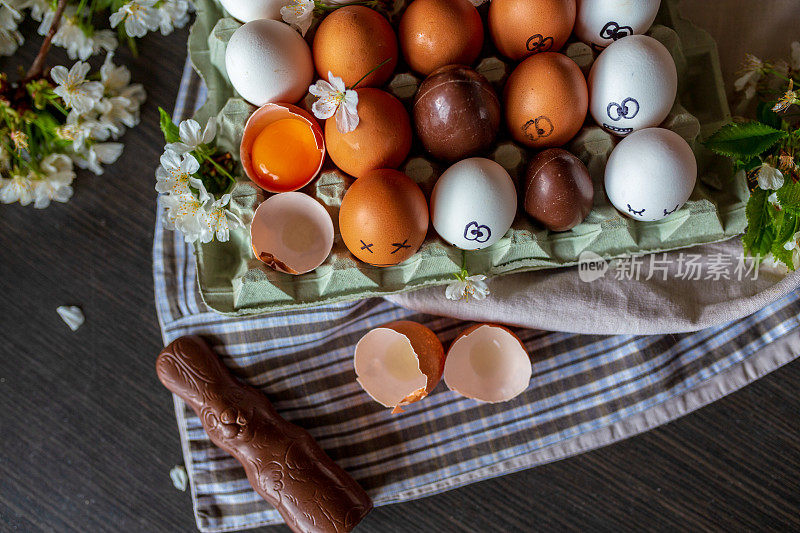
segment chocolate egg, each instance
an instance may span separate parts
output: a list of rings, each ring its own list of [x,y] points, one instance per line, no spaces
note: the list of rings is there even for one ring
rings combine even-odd
[[[391,266],[407,260],[416,253],[426,237],[429,217],[426,199],[418,185],[406,175],[398,171],[387,169],[382,169],[369,172],[354,182],[345,193],[339,212],[340,233],[347,248],[360,260],[375,266]]]
[[[329,71],[341,78],[347,87],[351,87],[372,70],[388,59],[388,63],[369,75],[360,82],[359,87],[378,87],[386,83],[393,73],[398,61],[398,45],[394,31],[388,21],[378,12],[363,6],[346,6],[336,10],[323,19],[314,37],[313,48],[314,63],[319,76],[327,80]]]
[[[577,134],[584,122],[588,108],[588,92],[586,80],[577,64],[562,53],[544,52],[532,56],[523,61],[513,72],[507,82],[505,89],[506,121],[511,134],[516,141],[533,148],[544,148],[562,146]]]
[[[482,75],[467,67],[455,65],[449,65],[436,70],[421,84],[413,105],[413,115],[417,134],[427,151],[436,157],[448,161],[455,161],[479,154],[492,146],[498,132],[501,119],[501,110],[499,100],[492,86]]]
[[[459,64],[470,65],[477,59],[483,44],[484,33],[482,20],[479,13],[469,0],[414,0],[407,8],[401,19],[399,26],[399,40],[402,51],[408,65],[414,70],[424,75],[428,75],[438,68],[451,64]]]
[[[594,188],[589,172],[579,158],[564,149],[548,149],[538,154],[529,164],[525,176],[524,208],[528,215],[551,231],[567,231],[581,223],[589,214],[593,206]]]
[[[359,123],[356,129],[347,133],[341,133],[337,126],[335,116],[327,119],[325,125],[325,139],[329,155],[335,164],[343,171],[357,178],[372,170],[384,168],[396,168],[406,159],[411,146],[412,130],[409,116],[401,102],[391,95],[379,89],[366,88],[357,90],[359,99],[357,107]]]
[[[497,49],[505,56],[517,61],[536,53],[560,50],[571,34],[576,18],[576,0],[492,0],[488,16],[489,29]]]

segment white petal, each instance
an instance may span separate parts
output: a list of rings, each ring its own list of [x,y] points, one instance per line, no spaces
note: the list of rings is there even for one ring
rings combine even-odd
[[[333,74],[330,70],[328,73],[328,78],[330,83],[333,87],[336,93],[341,93],[345,92],[347,88],[344,83],[342,78],[333,75]]]
[[[200,134],[200,124],[194,120],[191,119],[180,122],[179,131],[181,141],[187,145],[196,147],[201,139]]]
[[[56,311],[62,319],[69,327],[74,332],[78,330],[85,321],[85,317],[79,307],[73,306],[61,306],[56,309]]]
[[[216,117],[211,117],[208,121],[204,130],[202,140],[201,138],[203,144],[208,144],[212,142],[215,137],[216,133]]]
[[[324,80],[318,80],[317,82],[309,87],[309,93],[313,95],[318,97],[322,97],[336,93],[336,89],[328,82]]]
[[[463,299],[466,295],[467,283],[462,281],[458,281],[448,285],[446,289],[446,297],[451,300],[459,300]]]

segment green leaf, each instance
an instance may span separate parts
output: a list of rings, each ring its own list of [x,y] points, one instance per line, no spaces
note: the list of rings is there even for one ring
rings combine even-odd
[[[767,200],[770,193],[761,189],[755,189],[752,193],[746,208],[746,214],[748,223],[748,227],[746,233],[743,238],[743,244],[746,252],[753,256],[765,257],[771,250],[775,238],[775,232],[769,212],[770,206]]]
[[[167,143],[174,143],[180,141],[179,130],[178,126],[174,124],[169,113],[159,106],[160,120],[160,128],[164,135],[165,141]]]
[[[797,230],[798,220],[797,216],[786,211],[773,209],[776,213],[774,217],[775,231],[775,238],[771,247],[771,251],[774,257],[785,264],[791,270],[795,270],[792,259],[793,253],[785,248],[786,243],[792,240]]]
[[[705,146],[718,154],[728,157],[747,160],[758,156],[771,148],[786,136],[787,132],[776,129],[756,121],[733,123],[724,126],[705,141]]]
[[[758,103],[756,115],[758,121],[766,125],[778,130],[782,129],[782,120],[780,116],[772,110],[775,102],[768,103],[768,102],[761,101]]]
[[[777,197],[783,209],[794,210],[800,209],[800,182],[795,182],[790,178],[786,177],[784,185],[777,191]]]

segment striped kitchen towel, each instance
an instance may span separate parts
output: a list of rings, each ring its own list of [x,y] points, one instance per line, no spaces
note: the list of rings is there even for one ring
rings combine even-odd
[[[440,385],[431,396],[396,416],[372,401],[356,383],[352,360],[354,344],[370,329],[396,319],[411,319],[428,325],[446,343],[469,324],[446,318],[420,315],[383,300],[373,299],[250,318],[225,318],[206,309],[198,293],[193,254],[179,235],[163,230],[160,206],[154,244],[154,273],[158,314],[165,344],[182,335],[199,334],[208,339],[235,375],[263,391],[285,418],[309,430],[327,452],[362,484],[378,505],[409,500],[541,464],[600,447],[660,425],[726,395],[795,358],[800,351],[800,294],[794,292],[747,318],[695,333],[663,336],[599,336],[516,329],[533,358],[533,378],[527,392],[509,403],[485,405],[459,396]],[[243,470],[233,458],[211,444],[195,414],[176,398],[175,407],[198,528],[210,532],[237,530],[280,522],[280,516],[250,488]],[[203,98],[202,84],[188,68],[180,92],[176,116],[187,116]]]

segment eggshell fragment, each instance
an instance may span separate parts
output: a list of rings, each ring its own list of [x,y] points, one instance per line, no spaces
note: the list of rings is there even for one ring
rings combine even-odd
[[[400,44],[405,60],[413,70],[427,76],[440,67],[453,64],[470,65],[476,60],[482,48],[484,36],[483,24],[479,13],[469,0],[414,0],[407,8],[401,19],[398,33]]]
[[[270,102],[282,102],[295,103],[305,96],[314,76],[314,68],[310,48],[303,38],[287,24],[275,20],[261,19],[246,23],[235,31],[227,45],[225,62],[227,74],[234,88],[242,97],[253,105],[260,106]]]
[[[532,366],[527,352],[521,340],[509,330],[501,326],[489,324],[480,324],[471,327],[463,332],[454,340],[449,349],[445,360],[444,379],[448,388],[468,398],[490,403],[496,403],[510,400],[527,390],[532,374]]]
[[[355,346],[354,364],[358,382],[371,397],[386,407],[393,408],[393,413],[403,412],[402,406],[419,401],[433,391],[441,379],[445,364],[444,349],[434,332],[419,323],[408,321],[396,321],[370,331]]]
[[[517,61],[536,53],[559,50],[564,46],[572,31],[576,15],[576,0],[493,0],[490,5],[488,23],[495,45],[502,54],[511,59]]]
[[[288,192],[272,196],[263,202],[255,211],[251,225],[251,243],[255,257],[274,269],[285,273],[297,275],[310,272],[322,264],[330,254],[334,239],[334,229],[332,220],[329,214],[321,204],[309,196],[299,192]]]
[[[233,17],[245,23],[255,20],[264,19],[282,20],[280,9],[287,3],[286,0],[219,0],[223,8]]]
[[[383,85],[389,80],[398,62],[398,44],[394,31],[386,18],[376,11],[363,6],[347,6],[335,10],[322,21],[314,37],[313,52],[314,60],[318,75],[324,79],[328,79],[328,71],[341,78],[346,86],[350,87],[361,80],[358,87],[378,87]],[[367,76],[368,73],[386,60],[390,61]]]
[[[370,171],[378,169],[397,168],[406,158],[410,150],[412,141],[412,131],[410,118],[402,103],[387,92],[372,88],[357,89],[359,123],[355,130],[347,133],[340,133],[334,117],[327,119],[325,125],[325,138],[328,152],[335,165],[347,173],[358,178]]]

